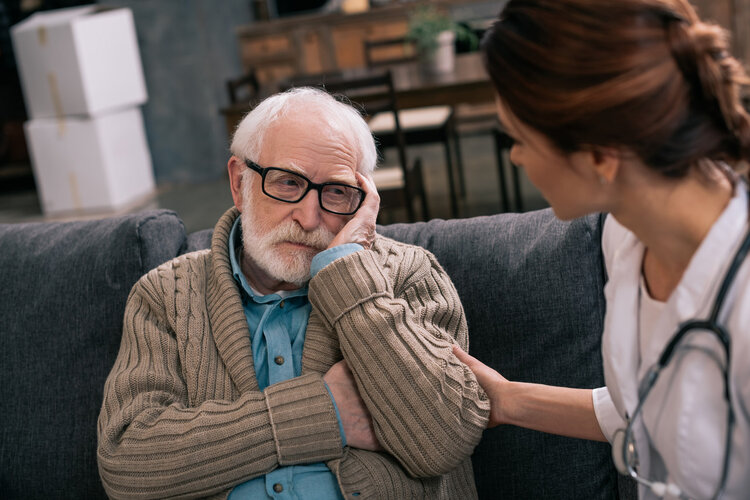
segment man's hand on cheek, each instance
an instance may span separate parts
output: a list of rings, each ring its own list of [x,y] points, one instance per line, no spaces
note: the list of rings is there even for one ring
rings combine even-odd
[[[331,242],[328,248],[348,243],[357,243],[366,249],[369,249],[375,237],[375,228],[379,207],[380,197],[372,180],[356,172],[357,179],[360,186],[366,194],[363,204],[351,219],[346,224]]]

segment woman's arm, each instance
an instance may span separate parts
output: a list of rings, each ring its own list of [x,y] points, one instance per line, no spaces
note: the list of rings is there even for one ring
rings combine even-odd
[[[509,424],[549,433],[578,438],[601,441],[606,441],[596,418],[591,389],[577,389],[528,383],[510,382],[497,372],[465,352],[459,346],[454,346],[453,350],[459,360],[468,366],[474,373],[490,399],[491,405],[489,427],[505,424]]]

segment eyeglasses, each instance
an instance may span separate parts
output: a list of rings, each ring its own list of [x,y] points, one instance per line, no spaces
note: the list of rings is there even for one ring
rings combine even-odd
[[[296,203],[302,200],[310,190],[316,190],[318,194],[319,204],[322,209],[328,212],[339,215],[352,215],[359,209],[365,197],[365,192],[358,187],[336,182],[328,182],[320,184],[314,183],[302,175],[285,169],[273,167],[263,167],[250,160],[244,160],[247,166],[261,175],[262,179],[262,190],[264,194],[279,201],[290,203]]]

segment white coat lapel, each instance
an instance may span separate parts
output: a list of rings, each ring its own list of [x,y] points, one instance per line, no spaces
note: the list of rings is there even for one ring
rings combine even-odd
[[[747,222],[747,199],[746,188],[743,183],[739,183],[734,197],[715,223],[693,256],[680,281],[670,297],[644,351],[645,355],[639,371],[639,378],[658,360],[667,344],[676,332],[676,326],[688,320],[709,318],[720,284],[725,274],[732,256],[741,242],[741,237],[744,233]]]
[[[609,280],[605,288],[605,294],[607,306],[602,346],[605,381],[614,405],[622,417],[633,412],[637,403],[637,390],[638,382],[636,376],[639,360],[637,335],[622,335],[622,332],[635,332],[637,325],[639,278],[643,252],[643,246],[634,235],[620,226],[617,236],[622,236],[622,232],[627,232],[608,263]],[[613,220],[609,223],[620,224]]]

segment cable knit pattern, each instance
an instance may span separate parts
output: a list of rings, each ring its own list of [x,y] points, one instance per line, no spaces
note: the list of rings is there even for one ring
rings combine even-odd
[[[359,492],[359,498],[471,498],[476,496],[469,456],[479,440],[490,407],[472,375],[450,353],[452,339],[467,347],[466,321],[454,288],[433,257],[421,249],[378,238],[373,248],[335,261],[311,280],[310,297],[313,305],[303,355],[302,375],[259,391],[252,359],[250,339],[237,285],[232,278],[227,243],[231,226],[239,213],[233,208],[222,217],[215,228],[211,249],[184,255],[151,271],[132,288],[126,308],[121,349],[107,382],[98,425],[100,474],[107,493],[113,498],[226,497],[233,486],[284,465],[327,461],[346,496]],[[343,356],[347,359],[374,420],[378,437],[391,455],[343,448],[334,408],[321,375]]]
[[[309,295],[313,308],[312,316],[320,315],[334,328],[344,357],[350,365],[365,403],[371,412],[379,441],[411,476],[432,477],[454,471],[472,453],[486,425],[489,406],[473,375],[452,355],[451,346],[454,339],[465,349],[468,343],[467,326],[458,296],[451,282],[434,257],[421,248],[378,237],[370,251],[360,251],[337,260],[319,272],[311,282]]]

